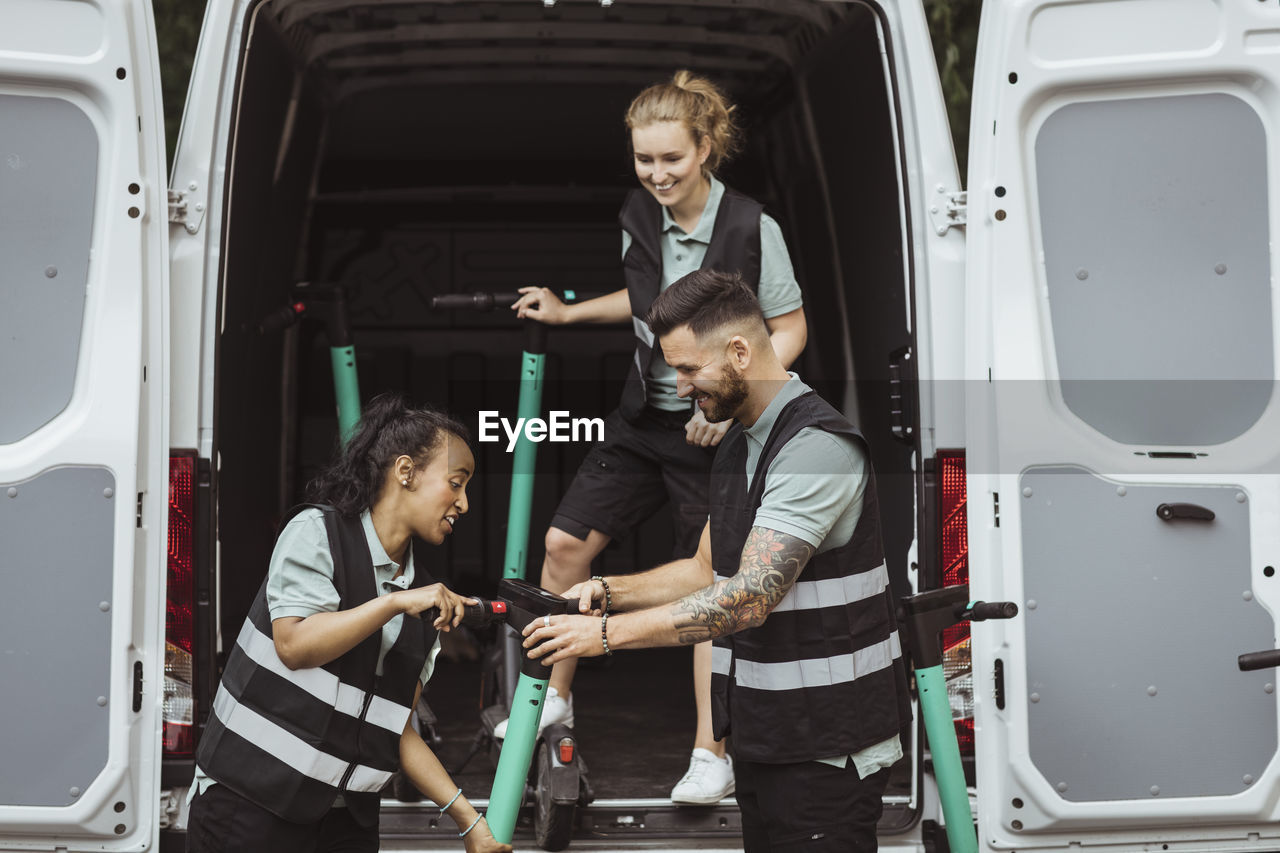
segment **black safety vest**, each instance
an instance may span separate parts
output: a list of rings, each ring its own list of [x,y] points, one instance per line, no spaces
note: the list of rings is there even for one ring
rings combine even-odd
[[[759,626],[714,640],[712,687],[713,730],[717,740],[731,733],[738,759],[773,764],[792,763],[851,754],[901,733],[910,719],[907,682],[884,558],[874,477],[869,469],[860,518],[848,543],[812,557],[794,586]],[[711,474],[711,539],[713,563],[718,580],[737,573],[746,540],[764,493],[767,470],[781,449],[803,428],[813,426],[866,443],[856,428],[811,390],[785,405],[767,438],[748,491],[746,473],[747,443],[741,425],[735,424],[720,445]]]
[[[623,263],[636,340],[636,353],[623,389],[619,410],[628,421],[634,421],[644,409],[647,399],[645,384],[650,366],[655,359],[662,359],[661,349],[644,319],[661,290],[662,276],[662,255],[659,241],[662,227],[662,207],[647,190],[633,189],[628,194],[619,214],[620,224],[632,239]],[[726,187],[718,208],[709,246],[700,268],[726,272],[738,272],[753,289],[758,289],[761,264],[760,219],[763,208],[760,204]]]
[[[376,631],[344,655],[320,667],[289,671],[275,653],[264,580],[228,660],[196,761],[208,776],[284,819],[301,824],[320,821],[340,793],[352,817],[365,828],[378,825],[379,792],[399,765],[399,743],[427,655],[437,635],[430,621],[405,615],[400,635],[383,660],[383,675],[375,676],[382,631]],[[331,507],[322,506],[341,609],[350,609],[378,596],[372,560],[359,516],[343,516]],[[410,589],[434,583],[425,569],[425,557],[414,542],[415,576]]]

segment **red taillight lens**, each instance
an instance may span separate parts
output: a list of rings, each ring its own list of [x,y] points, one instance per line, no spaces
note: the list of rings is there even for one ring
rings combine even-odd
[[[192,455],[170,456],[166,636],[163,707],[163,746],[167,758],[188,756],[194,753],[194,679],[195,587],[194,564],[196,461]]]
[[[969,583],[967,528],[967,493],[965,457],[962,452],[943,451],[938,453],[939,491],[939,554],[943,587]],[[973,692],[969,622],[965,621],[946,629],[943,634],[943,666],[957,734],[962,755],[972,756],[974,749]]]
[[[558,751],[561,764],[572,764],[575,746],[573,739],[564,736],[558,743]]]

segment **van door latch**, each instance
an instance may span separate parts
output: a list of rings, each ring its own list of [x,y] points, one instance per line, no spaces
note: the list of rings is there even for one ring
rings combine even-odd
[[[937,185],[937,196],[929,202],[930,219],[938,236],[945,235],[951,227],[963,227],[967,225],[967,191],[947,191],[943,185]]]
[[[183,225],[188,233],[195,234],[199,229],[204,217],[206,206],[204,200],[203,193],[199,193],[199,186],[196,181],[191,181],[184,192],[172,188],[168,189],[168,198],[169,222]]]
[[[1156,514],[1161,520],[1170,521],[1177,519],[1212,521],[1215,519],[1215,512],[1205,507],[1189,503],[1160,503],[1156,509]]]

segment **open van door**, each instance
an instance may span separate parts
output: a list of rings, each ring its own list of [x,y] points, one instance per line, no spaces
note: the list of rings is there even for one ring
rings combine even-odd
[[[166,356],[167,215],[158,73],[150,4],[141,0],[5,0],[0,39],[0,370],[0,707],[0,850],[142,850],[152,847],[157,831],[165,569],[167,417],[165,412]]]
[[[979,832],[985,850],[1065,850],[1071,847],[1222,850],[1274,848],[1280,799],[1275,671],[1240,672],[1238,654],[1274,648],[1280,595],[1279,444],[1272,245],[1277,236],[1280,7],[1255,0],[1129,0],[1125,3],[988,0],[983,9],[971,133],[966,313],[972,597],[1020,602],[1019,618],[973,628],[978,760]]]

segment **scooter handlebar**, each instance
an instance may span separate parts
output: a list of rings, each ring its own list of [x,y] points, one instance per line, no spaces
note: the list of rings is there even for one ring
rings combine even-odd
[[[464,294],[447,294],[432,296],[430,307],[437,310],[450,309],[474,310],[488,312],[499,306],[507,306],[520,299],[520,294],[516,292],[507,293],[497,292],[476,292]]]
[[[961,618],[973,621],[983,621],[993,619],[1010,619],[1016,617],[1019,611],[1017,604],[1013,602],[985,602],[979,601],[973,603],[962,611]]]
[[[507,617],[507,607],[506,602],[494,600],[478,599],[478,603],[473,605],[465,605],[465,609],[461,624],[473,627],[480,627],[499,622],[504,622]],[[440,615],[439,608],[433,607],[422,613],[419,617],[427,621],[434,622]]]

